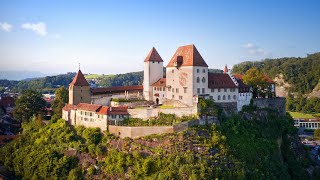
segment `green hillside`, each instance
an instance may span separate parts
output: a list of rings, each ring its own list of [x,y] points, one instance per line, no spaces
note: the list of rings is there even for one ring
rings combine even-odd
[[[318,169],[314,169],[313,173],[307,174],[306,168],[313,168],[312,162],[308,159],[305,151],[297,138],[296,130],[293,125],[293,120],[287,116],[281,116],[273,111],[261,110],[255,110],[227,118],[222,118],[219,126],[197,126],[182,132],[162,135],[157,135],[136,139],[120,139],[107,133],[101,135],[99,129],[68,126],[63,119],[48,125],[41,125],[37,120],[23,124],[24,131],[21,136],[0,149],[0,166],[5,166],[12,174],[12,179],[84,179],[209,179],[317,179]],[[259,116],[263,113],[263,118]]]
[[[256,67],[260,70],[268,75],[272,78],[279,74],[283,74],[284,80],[290,84],[291,86],[289,90],[291,92],[296,92],[300,94],[310,93],[316,86],[320,81],[320,53],[316,53],[314,54],[310,54],[306,57],[302,58],[290,57],[274,59],[266,59],[262,61],[249,61],[243,62],[233,66],[232,73],[244,73],[252,67]]]

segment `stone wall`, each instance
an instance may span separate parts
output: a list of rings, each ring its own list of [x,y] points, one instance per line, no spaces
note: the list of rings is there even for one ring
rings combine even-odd
[[[277,110],[280,114],[285,115],[286,113],[286,100],[287,99],[278,97],[279,98],[259,98],[253,99],[253,105],[257,106],[259,108],[268,108]]]
[[[164,109],[160,108],[146,108],[138,109],[140,108],[132,109],[128,109],[128,113],[129,113],[131,117],[136,118],[140,118],[145,120],[150,118],[152,117],[156,117],[160,114],[158,113],[173,114],[174,114],[179,117],[193,115],[197,114],[197,107],[183,107],[179,108],[168,108]]]
[[[188,121],[173,125],[174,126],[142,126],[138,127],[122,126],[113,126],[109,125],[108,127],[108,131],[112,134],[121,138],[129,137],[132,138],[136,138],[144,136],[146,136],[154,134],[162,134],[167,133],[180,132],[186,130],[190,127],[192,126],[202,124],[200,125],[208,124],[217,123],[218,120],[216,118],[212,118],[208,120],[197,119]]]
[[[143,126],[137,127],[119,126],[110,126],[112,125],[108,126],[108,131],[112,134],[121,138],[129,137],[132,138],[136,138],[144,136],[146,136],[154,134],[173,133],[174,132],[173,127],[174,126],[147,126],[141,127]]]
[[[237,102],[232,102],[224,103],[220,102],[222,103],[216,103],[216,105],[218,105],[221,109],[222,107],[223,112],[226,114],[231,114],[239,112],[236,110],[238,109],[237,106]]]

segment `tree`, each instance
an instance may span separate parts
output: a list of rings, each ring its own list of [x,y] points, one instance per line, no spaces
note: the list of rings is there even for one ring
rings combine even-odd
[[[314,132],[314,139],[318,139],[319,141],[320,137],[320,129],[316,129]]]
[[[32,116],[35,115],[39,114],[43,110],[46,105],[46,101],[43,99],[41,94],[40,93],[33,90],[27,90],[22,93],[21,97],[16,100],[16,106],[13,113],[15,119],[16,119],[20,121],[29,121]]]
[[[261,72],[255,67],[251,68],[245,73],[245,74],[243,78],[244,83],[247,85],[252,87],[253,91],[253,97],[264,96],[269,93],[270,89],[269,91],[267,80]]]
[[[62,109],[68,101],[68,90],[62,86],[55,91],[55,99],[52,103],[52,107],[54,114],[52,117],[53,120],[56,120],[62,118]]]

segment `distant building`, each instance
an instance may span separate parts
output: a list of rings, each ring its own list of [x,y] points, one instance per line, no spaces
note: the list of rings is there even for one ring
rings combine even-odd
[[[320,129],[320,119],[318,118],[314,118],[310,119],[294,119],[294,126],[298,128],[313,129]]]

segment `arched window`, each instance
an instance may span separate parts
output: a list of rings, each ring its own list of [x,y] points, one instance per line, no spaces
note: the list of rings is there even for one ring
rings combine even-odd
[[[200,81],[200,78],[198,76],[197,78],[197,83],[201,82]]]
[[[224,96],[223,94],[223,100],[227,99],[226,98],[225,94]]]
[[[236,99],[236,95],[233,95],[233,99],[235,100]]]
[[[221,98],[219,94],[218,96],[218,100],[222,99]]]
[[[230,94],[229,96],[228,94],[228,100],[232,99],[231,98]]]
[[[205,83],[206,80],[204,76],[202,79],[203,84],[204,83]]]

